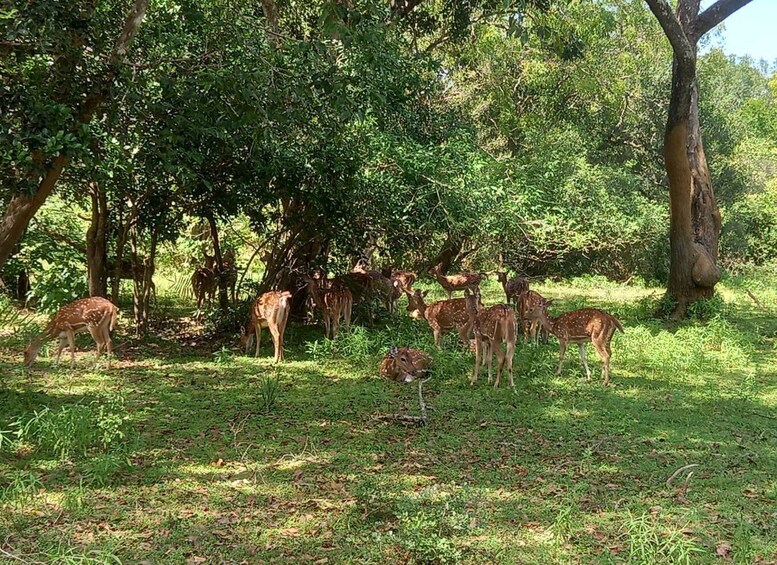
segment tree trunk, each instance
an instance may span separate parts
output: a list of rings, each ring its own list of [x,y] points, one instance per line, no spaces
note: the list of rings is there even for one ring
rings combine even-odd
[[[440,264],[442,274],[446,274],[456,262],[462,252],[463,247],[465,243],[465,238],[449,233],[440,251],[437,255],[427,267],[432,268],[436,265]]]
[[[107,297],[107,225],[108,217],[107,198],[104,188],[99,182],[95,182],[92,187],[91,198],[92,202],[91,221],[86,238],[88,277],[89,296]]]
[[[137,230],[133,228],[130,238],[130,250],[133,267],[133,271],[144,273],[142,278],[133,278],[133,306],[137,338],[143,337],[148,331],[149,308],[152,289],[152,279],[155,267],[155,258],[158,236],[158,230],[154,229],[151,234],[151,239],[147,257],[143,259],[139,252]]]
[[[32,218],[53,190],[61,174],[64,167],[68,161],[68,157],[61,155],[53,159],[43,179],[34,195],[21,194],[13,197],[10,201],[4,213],[4,217],[0,223],[0,269],[4,265],[14,251]]]
[[[224,277],[220,276],[224,273],[224,267],[220,244],[217,224],[212,214],[209,213],[205,215],[210,227],[210,232],[213,245],[216,264],[215,269],[217,276],[219,295],[219,303],[222,310],[226,309],[229,305],[228,289],[225,283]]]

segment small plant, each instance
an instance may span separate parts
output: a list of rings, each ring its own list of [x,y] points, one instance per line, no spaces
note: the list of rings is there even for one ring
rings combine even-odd
[[[267,375],[260,381],[260,409],[262,412],[269,413],[276,407],[279,388],[279,377],[272,375]]]
[[[224,365],[229,363],[233,357],[233,352],[228,348],[223,345],[221,349],[213,353],[214,362],[220,365]]]
[[[701,299],[691,304],[688,308],[688,314],[690,318],[701,320],[709,320],[718,315],[725,315],[727,311],[727,307],[721,295],[716,292],[713,296],[707,299]]]
[[[628,562],[636,564],[675,563],[689,565],[697,561],[694,555],[704,553],[703,549],[697,545],[694,539],[686,537],[682,532],[685,528],[669,530],[660,529],[646,513],[637,518],[631,516],[625,527],[629,548]]]
[[[33,500],[43,486],[39,478],[30,471],[24,470],[20,470],[13,473],[8,484],[4,487],[0,486],[0,503],[5,504],[9,504],[17,508],[23,507]]]

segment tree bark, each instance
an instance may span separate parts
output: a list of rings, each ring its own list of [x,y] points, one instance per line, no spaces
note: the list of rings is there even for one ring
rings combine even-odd
[[[63,153],[54,158],[48,167],[34,195],[18,195],[12,198],[3,215],[3,219],[0,223],[0,269],[5,264],[32,218],[54,189],[69,158]],[[121,32],[109,57],[109,70],[88,95],[78,110],[79,121],[84,124],[89,123],[101,105],[108,98],[108,92],[118,73],[117,67],[125,55],[131,41],[142,22],[148,5],[148,0],[135,0],[126,18]],[[75,65],[71,58],[61,57],[62,65]]]
[[[669,182],[670,202],[670,271],[667,295],[677,303],[671,318],[679,319],[685,316],[689,305],[700,299],[711,297],[721,276],[717,264],[721,218],[712,187],[700,131],[696,77],[697,43],[701,35],[751,0],[720,0],[699,15],[700,0],[678,0],[676,15],[666,0],[646,0],[672,45],[674,55],[670,104],[664,138],[664,159]]]
[[[137,338],[141,338],[148,332],[149,309],[152,287],[152,279],[155,268],[155,259],[158,237],[158,229],[152,230],[148,254],[144,260],[139,251],[137,228],[133,228],[130,237],[132,266],[134,272],[143,272],[143,278],[133,278],[133,306]]]
[[[209,213],[205,215],[210,228],[210,232],[213,245],[216,264],[215,265],[215,271],[217,275],[219,295],[219,303],[222,310],[226,309],[229,305],[228,290],[223,277],[221,275],[224,271],[224,267],[217,224],[213,215]]]
[[[104,187],[98,182],[93,182],[91,194],[92,205],[90,226],[87,232],[86,241],[88,276],[88,284],[90,296],[96,296],[107,297],[107,224],[108,218],[107,197]]]

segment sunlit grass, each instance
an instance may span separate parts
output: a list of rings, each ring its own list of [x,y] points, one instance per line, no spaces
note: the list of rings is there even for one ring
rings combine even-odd
[[[325,341],[320,327],[292,327],[286,341],[288,362],[274,368],[270,340],[265,338],[259,359],[244,355],[234,343],[197,337],[195,347],[169,337],[128,344],[114,370],[92,369],[92,344],[77,356],[77,369],[55,368],[45,355],[32,371],[19,369],[21,340],[13,327],[5,327],[0,348],[0,528],[3,550],[32,561],[72,563],[198,562],[509,563],[712,563],[724,556],[742,564],[777,558],[777,490],[776,371],[777,288],[756,279],[736,279],[720,286],[725,305],[707,320],[668,325],[649,317],[662,290],[586,278],[534,287],[555,301],[553,312],[584,306],[603,307],[618,315],[627,330],[613,339],[612,388],[601,387],[600,361],[589,347],[592,380],[587,382],[575,347],[569,351],[563,374],[554,375],[558,345],[518,345],[515,362],[517,391],[469,385],[472,357],[447,336],[444,351],[436,351],[428,328],[402,316]],[[408,428],[373,420],[374,414],[417,410],[416,390],[378,378],[377,363],[392,344],[426,348],[434,357],[434,376],[425,389],[431,409],[427,428]],[[484,302],[504,301],[500,284],[491,279],[484,286]],[[181,311],[178,302],[160,285],[169,316]],[[664,484],[675,470],[692,462],[700,465],[668,485]],[[445,297],[437,285],[427,281],[418,286],[433,289],[429,299]],[[49,410],[23,433],[18,426]],[[753,292],[768,312],[762,312],[744,290]],[[68,424],[54,431],[51,421]],[[117,344],[131,340],[120,332]]]

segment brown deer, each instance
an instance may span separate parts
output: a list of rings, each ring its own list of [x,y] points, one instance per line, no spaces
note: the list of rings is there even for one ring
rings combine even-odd
[[[236,267],[234,251],[232,249],[228,249],[224,254],[222,260],[222,267],[217,276],[217,284],[227,289],[233,303],[237,302],[236,301],[237,267]]]
[[[84,331],[89,331],[95,341],[97,347],[95,363],[96,366],[104,348],[108,355],[108,368],[111,368],[112,341],[110,333],[115,327],[118,317],[118,308],[109,300],[99,297],[91,297],[77,300],[66,305],[56,312],[44,331],[33,338],[24,353],[24,366],[29,367],[33,364],[42,345],[47,339],[59,338],[55,364],[59,364],[61,353],[65,346],[69,343],[71,356],[71,369],[75,363],[75,334]]]
[[[527,343],[531,340],[536,344],[541,338],[543,343],[547,343],[548,331],[541,323],[538,319],[528,319],[526,312],[533,307],[538,308],[542,307],[546,309],[554,302],[545,298],[535,291],[529,290],[521,296],[518,304],[518,311],[524,335],[524,342]]]
[[[344,318],[344,325],[347,330],[350,325],[353,303],[353,296],[349,289],[340,285],[333,285],[329,288],[321,288],[317,280],[310,276],[303,275],[307,290],[316,308],[321,311],[325,326],[325,337],[330,338],[330,324],[332,328],[332,339],[336,338],[339,332],[340,318]]]
[[[441,348],[441,337],[443,332],[458,331],[461,342],[468,347],[469,343],[469,335],[472,324],[466,306],[466,302],[464,298],[439,301],[426,305],[424,299],[428,292],[415,290],[412,294],[408,293],[408,303],[407,310],[414,319],[426,319],[433,332],[435,344]]]
[[[609,367],[611,355],[611,339],[616,330],[624,331],[622,324],[616,317],[602,310],[591,308],[587,308],[571,311],[556,317],[549,317],[546,305],[529,305],[526,314],[529,320],[539,320],[544,327],[559,339],[560,346],[559,363],[556,374],[561,374],[567,343],[574,343],[578,344],[581,360],[587,376],[587,380],[591,380],[591,373],[586,360],[585,344],[591,342],[604,363],[602,372],[605,386],[609,385]]]
[[[506,272],[496,272],[498,279],[502,285],[506,298],[507,303],[518,305],[522,296],[529,291],[529,284],[527,279],[518,277],[508,280]]]
[[[395,312],[397,301],[401,295],[400,283],[375,270],[368,270],[364,264],[360,262],[352,269],[351,274],[362,274],[368,276],[371,280],[371,287],[375,296],[379,297],[384,304],[387,310],[391,313]]]
[[[429,272],[439,283],[443,287],[447,294],[447,298],[450,300],[454,291],[467,289],[472,292],[479,288],[481,281],[485,278],[485,274],[473,273],[464,273],[448,276],[442,274],[441,269],[441,264],[436,264]]]
[[[392,347],[389,352],[382,360],[380,366],[380,375],[393,381],[404,383],[409,383],[416,379],[427,375],[432,361],[430,356],[423,351],[411,348],[402,348]]]
[[[251,308],[250,319],[245,332],[241,339],[241,344],[247,354],[252,342],[256,338],[255,358],[259,356],[262,328],[269,328],[274,344],[274,363],[283,362],[283,344],[285,331],[291,304],[291,293],[287,291],[269,291],[257,298]]]
[[[498,388],[503,369],[506,361],[508,375],[511,388],[515,389],[513,377],[513,360],[516,342],[516,322],[514,310],[510,305],[498,304],[484,309],[480,303],[480,296],[477,292],[473,294],[466,293],[465,298],[475,337],[475,362],[471,379],[472,386],[477,380],[484,357],[488,357],[488,384],[492,383],[492,375],[493,355],[497,356],[498,365],[494,387]],[[503,341],[506,345],[506,351],[501,350]]]

